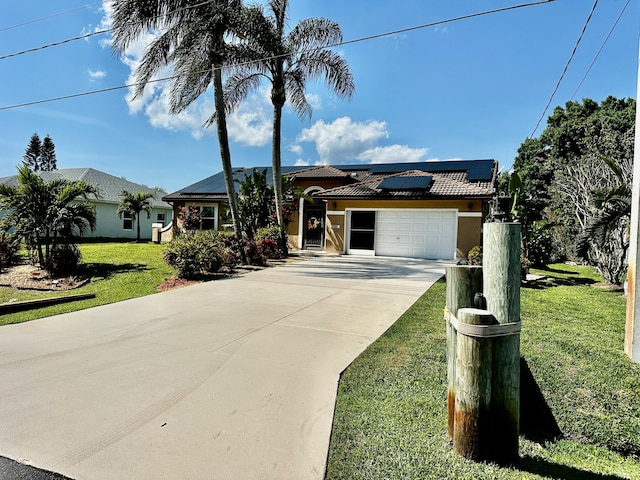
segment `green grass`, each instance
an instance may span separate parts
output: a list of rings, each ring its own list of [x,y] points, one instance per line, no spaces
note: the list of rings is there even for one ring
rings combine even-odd
[[[521,428],[520,461],[510,468],[469,461],[453,453],[447,433],[445,328],[443,317],[446,284],[441,280],[428,291],[377,341],[361,354],[343,374],[339,386],[326,477],[334,479],[640,479],[640,365],[632,364],[623,352],[625,301],[619,292],[602,291],[590,285],[602,281],[588,268],[557,265],[553,270],[542,272],[547,278],[521,291],[522,322],[521,353],[544,399],[543,403],[521,408],[522,423],[533,417],[533,425],[540,427],[555,423],[562,433],[561,439],[551,439],[551,432]]]
[[[96,293],[96,298],[0,316],[0,325],[21,322],[123,300],[156,293],[156,287],[166,279],[174,275],[174,269],[165,264],[162,258],[163,245],[148,243],[116,243],[112,242],[92,243],[80,244],[84,270],[91,275],[91,281],[82,287],[72,290],[53,292],[46,292],[0,287],[0,304],[13,299],[20,301],[57,296],[86,293]]]

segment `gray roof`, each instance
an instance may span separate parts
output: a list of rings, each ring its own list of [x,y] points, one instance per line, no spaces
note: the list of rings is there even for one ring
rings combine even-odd
[[[171,208],[171,206],[160,199],[167,193],[163,190],[153,189],[143,185],[90,168],[70,168],[51,171],[42,171],[36,172],[43,180],[48,181],[59,178],[65,179],[71,181],[82,180],[98,188],[99,194],[97,201],[107,203],[120,203],[120,193],[125,190],[131,193],[142,192],[153,193],[155,198],[151,200],[152,206],[158,208]],[[0,178],[0,184],[18,185],[17,175]]]
[[[179,200],[190,201],[225,201],[227,198],[226,188],[223,171],[218,173],[163,197],[168,201],[175,201]],[[267,182],[272,185],[272,171],[271,167],[256,167],[252,168],[236,168],[233,172],[235,182],[243,181],[246,177],[251,175],[254,170],[262,171],[266,170]],[[282,173],[286,175],[297,171],[309,169],[307,167],[300,167],[282,166]],[[238,184],[236,182],[236,189]]]

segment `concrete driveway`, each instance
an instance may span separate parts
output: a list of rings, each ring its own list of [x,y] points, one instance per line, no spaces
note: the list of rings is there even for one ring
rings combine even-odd
[[[342,370],[401,315],[444,271],[445,263],[408,259],[337,257],[311,259],[88,310],[0,328],[0,455],[79,479],[321,479],[324,474],[338,380]]]

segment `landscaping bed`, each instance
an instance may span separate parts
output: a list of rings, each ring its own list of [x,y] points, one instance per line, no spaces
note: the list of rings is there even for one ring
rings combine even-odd
[[[58,277],[51,276],[48,272],[32,265],[18,265],[4,268],[0,273],[0,287],[7,287],[19,289],[50,291],[60,291],[76,289],[84,285],[89,281],[88,277],[83,275]]]

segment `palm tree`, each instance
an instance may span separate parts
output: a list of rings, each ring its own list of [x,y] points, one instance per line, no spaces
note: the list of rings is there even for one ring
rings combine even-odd
[[[183,111],[213,84],[215,111],[205,125],[216,123],[225,182],[235,233],[240,237],[242,229],[239,220],[225,115],[222,78],[222,70],[227,60],[228,45],[225,41],[226,36],[232,33],[239,18],[242,6],[241,0],[122,0],[114,3],[113,24],[113,43],[115,51],[122,53],[134,42],[150,31],[160,32],[147,48],[142,60],[135,73],[137,80],[134,96],[140,96],[149,80],[165,66],[173,66],[175,72],[170,91],[170,113],[175,114]]]
[[[120,195],[121,200],[118,206],[117,213],[121,219],[124,213],[128,213],[132,220],[136,222],[137,231],[136,240],[138,243],[140,240],[140,224],[139,217],[141,212],[147,212],[147,218],[150,218],[152,207],[150,200],[155,198],[154,194],[147,192],[137,192],[133,194],[123,190]]]
[[[286,252],[285,227],[282,199],[281,139],[282,110],[287,100],[301,118],[311,118],[312,109],[305,95],[306,81],[324,77],[325,82],[339,97],[350,99],[355,89],[352,75],[346,61],[338,54],[327,48],[342,42],[342,33],[338,24],[327,19],[317,18],[302,20],[286,34],[288,0],[270,0],[267,5],[269,13],[265,15],[263,8],[257,5],[245,8],[243,18],[243,42],[232,52],[238,55],[233,74],[226,80],[225,95],[228,109],[232,110],[245,100],[250,92],[258,88],[262,80],[266,78],[271,84],[271,100],[274,108],[272,142],[272,166],[278,222],[281,230],[281,248]]]
[[[73,181],[59,178],[46,182],[37,174],[30,170],[28,165],[24,164],[18,168],[18,186],[4,184],[0,186],[0,208],[9,211],[1,220],[3,229],[13,228],[17,237],[23,240],[31,251],[35,249],[41,268],[49,268],[51,254],[61,242],[66,243],[75,236],[76,230],[81,237],[89,229],[93,231],[96,224],[95,207],[87,200],[90,195],[97,196],[97,188],[81,180]]]
[[[577,255],[588,260],[592,253],[595,260],[596,266],[607,282],[617,285],[621,285],[626,269],[626,259],[629,246],[629,225],[631,213],[632,199],[631,187],[619,165],[610,158],[606,157],[602,160],[609,167],[616,178],[618,184],[608,189],[602,189],[592,192],[595,215],[589,219],[582,233],[578,236],[577,245]],[[598,257],[602,257],[608,253],[608,261],[598,261]]]

